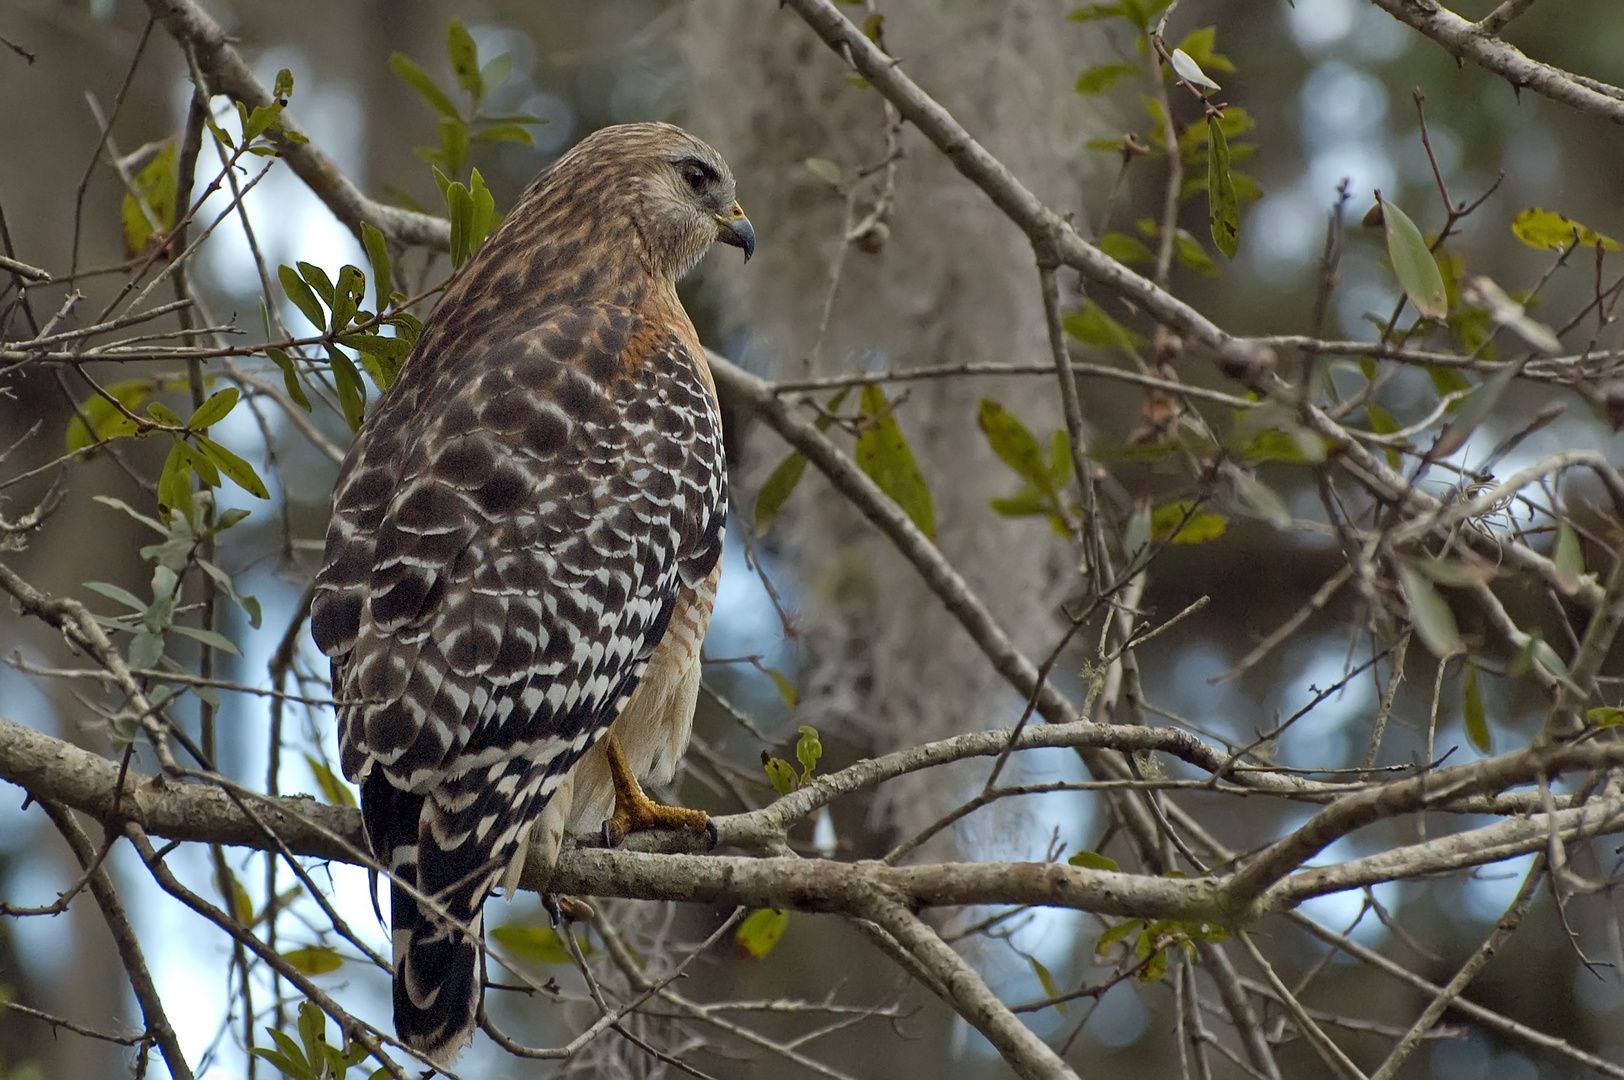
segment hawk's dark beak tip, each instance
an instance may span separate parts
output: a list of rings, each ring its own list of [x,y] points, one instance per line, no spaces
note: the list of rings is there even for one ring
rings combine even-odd
[[[737,247],[743,250],[746,264],[754,253],[756,240],[753,227],[747,217],[741,216],[735,220],[721,222],[717,239],[726,244]]]

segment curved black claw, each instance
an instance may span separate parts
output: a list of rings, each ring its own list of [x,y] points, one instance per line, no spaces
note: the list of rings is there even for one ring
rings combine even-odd
[[[550,918],[552,928],[556,930],[562,921],[563,913],[557,896],[551,893],[540,893],[541,901]]]
[[[707,839],[707,843],[706,850],[713,850],[719,845],[719,833],[716,825],[714,819],[707,819],[705,826],[705,831]]]
[[[607,818],[602,822],[601,835],[604,848],[612,848],[616,847],[622,837],[617,838],[612,819]]]

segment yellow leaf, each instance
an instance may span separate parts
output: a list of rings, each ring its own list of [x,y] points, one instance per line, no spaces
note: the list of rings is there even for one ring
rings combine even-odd
[[[153,225],[142,208],[142,202],[150,209],[160,231],[166,234],[173,227],[176,217],[178,145],[171,143],[155,155],[132,180],[131,191],[125,195],[121,207],[121,213],[127,255],[133,257],[142,253],[154,239]]]
[[[327,946],[307,946],[287,951],[281,955],[300,972],[307,975],[318,975],[332,972],[343,965],[343,957],[332,948]]]
[[[774,909],[758,909],[745,918],[735,933],[735,942],[743,954],[750,958],[762,959],[777,945],[788,925],[788,914]]]
[[[1514,219],[1511,227],[1515,236],[1524,243],[1537,249],[1564,248],[1573,244],[1576,238],[1581,246],[1598,246],[1606,250],[1620,250],[1618,242],[1562,215],[1539,208],[1529,208],[1520,212]]]

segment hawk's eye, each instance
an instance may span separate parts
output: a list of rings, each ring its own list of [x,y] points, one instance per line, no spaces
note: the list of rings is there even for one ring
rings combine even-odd
[[[718,173],[705,162],[694,159],[688,159],[677,163],[677,167],[684,182],[697,194],[702,193],[709,183],[718,179]]]

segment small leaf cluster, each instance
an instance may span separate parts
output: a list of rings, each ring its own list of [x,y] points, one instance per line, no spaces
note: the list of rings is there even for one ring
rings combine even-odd
[[[1190,958],[1195,958],[1197,944],[1220,944],[1229,938],[1229,932],[1213,923],[1171,919],[1148,920],[1142,919],[1128,919],[1111,927],[1102,934],[1096,944],[1095,953],[1102,956],[1117,944],[1132,938],[1134,952],[1141,963],[1137,977],[1143,983],[1158,981],[1165,975],[1174,949],[1183,949]]]
[[[238,656],[241,652],[231,640],[212,630],[191,626],[176,619],[182,599],[184,571],[193,564],[202,570],[220,590],[246,613],[253,627],[261,625],[261,609],[256,597],[239,595],[228,573],[197,553],[201,542],[234,526],[248,516],[247,511],[233,510],[222,513],[217,521],[208,524],[203,506],[194,507],[194,513],[169,515],[167,524],[140,512],[117,498],[97,495],[94,500],[126,514],[160,534],[162,541],[139,549],[143,559],[154,563],[150,600],[144,600],[117,585],[97,581],[85,582],[84,587],[129,609],[126,614],[94,617],[105,630],[131,634],[126,662],[135,670],[158,669],[184,673],[187,669],[166,655],[166,637],[171,631]],[[115,725],[121,739],[133,737],[136,718],[123,716]],[[217,708],[220,699],[212,687],[198,686],[190,688],[202,699]],[[175,692],[160,685],[148,694],[155,707],[170,699]]]
[[[1177,135],[1176,143],[1186,178],[1179,194],[1182,201],[1204,192],[1208,195],[1210,232],[1215,246],[1232,259],[1238,247],[1240,204],[1261,197],[1261,189],[1253,178],[1232,168],[1255,152],[1255,145],[1235,140],[1256,125],[1244,108],[1209,101],[1209,95],[1222,87],[1207,73],[1236,71],[1233,61],[1216,50],[1216,26],[1201,26],[1189,32],[1174,48],[1163,53],[1174,78],[1203,101],[1204,122],[1187,126]],[[1142,58],[1150,47],[1153,21],[1167,5],[1159,0],[1126,0],[1116,3],[1093,3],[1073,10],[1070,20],[1085,23],[1124,21],[1135,30],[1135,49]],[[1147,144],[1131,137],[1093,140],[1089,148],[1117,153],[1132,152],[1165,153],[1168,118],[1159,95],[1142,99],[1153,128]],[[1089,67],[1079,75],[1074,88],[1078,94],[1090,96],[1108,92],[1124,79],[1146,71],[1144,63],[1112,62]],[[1124,262],[1153,262],[1150,250],[1134,237],[1116,231],[1100,237],[1101,250]],[[1205,274],[1217,269],[1190,234],[1180,230],[1175,246],[1181,264]],[[1145,221],[1152,239],[1160,231],[1156,221]]]
[[[100,393],[83,402],[65,430],[65,444],[68,452],[88,451],[112,439],[166,432],[175,438],[156,485],[161,517],[167,522],[174,511],[189,521],[195,514],[193,477],[210,489],[221,486],[222,476],[257,498],[268,499],[267,486],[248,462],[207,435],[210,428],[230,414],[240,401],[240,391],[232,386],[215,392],[184,419],[152,394],[160,390],[181,389],[185,382],[161,382],[155,379],[132,379],[110,384]],[[145,404],[145,417],[134,414]]]
[[[299,1007],[298,1026],[299,1040],[273,1028],[266,1029],[275,1044],[275,1049],[255,1047],[252,1053],[273,1065],[288,1080],[346,1080],[352,1069],[364,1062],[369,1055],[366,1046],[351,1040],[341,1050],[326,1041],[326,1015],[314,1004],[306,1000]],[[390,1074],[386,1068],[380,1067],[369,1075],[368,1080],[385,1080]]]
[[[527,145],[534,143],[528,127],[548,122],[543,118],[521,113],[487,116],[482,112],[488,95],[508,81],[512,71],[512,54],[504,53],[482,65],[473,39],[460,19],[453,18],[448,21],[446,39],[448,61],[460,90],[468,97],[468,107],[462,110],[421,66],[401,52],[392,53],[388,61],[391,71],[412,90],[437,114],[438,146],[416,148],[416,153],[440,173],[454,178],[462,176],[467,165],[470,147],[475,144],[516,143]]]
[[[340,346],[355,350],[360,364],[383,391],[389,389],[422,329],[422,322],[401,307],[407,297],[388,290],[392,272],[388,250],[381,232],[369,224],[362,224],[363,242],[373,273],[375,303],[381,315],[362,308],[367,292],[367,273],[352,265],[342,266],[335,282],[322,268],[301,260],[295,267],[279,266],[278,277],[288,298],[322,334],[340,407],[352,431],[358,430],[364,412],[366,392],[355,362]],[[289,397],[307,411],[312,407],[293,357],[281,347],[268,347],[266,352],[280,368]],[[393,328],[393,337],[381,333],[385,326]]]
[[[877,384],[864,384],[860,396],[860,413],[855,422],[857,439],[853,455],[858,465],[892,501],[896,502],[928,540],[935,538],[936,524],[933,499],[910,446],[897,421],[894,410],[900,401],[891,401]],[[758,533],[768,529],[804,475],[807,459],[800,451],[792,451],[773,471],[758,493],[753,520]],[[835,414],[849,394],[849,388],[840,390],[828,401],[816,423],[818,431],[827,431],[834,421]]]
[[[994,512],[1006,517],[1046,516],[1056,534],[1071,536],[1076,512],[1065,503],[1063,493],[1073,478],[1074,473],[1069,434],[1062,428],[1052,433],[1046,453],[1037,439],[1019,418],[993,399],[983,397],[978,408],[978,423],[992,450],[1025,484],[1014,496],[991,499],[989,503]]]
[[[797,761],[802,765],[799,774],[789,762],[763,751],[761,756],[764,770],[773,786],[780,796],[787,795],[811,782],[822,753],[822,747],[819,735],[816,729],[806,724],[798,728],[799,734],[795,750]]]
[[[297,145],[305,144],[309,140],[301,133],[283,125],[282,116],[292,94],[295,81],[289,68],[278,71],[274,84],[272,103],[251,109],[241,101],[234,102],[240,124],[240,150],[262,157],[276,157],[282,154],[274,140]],[[209,115],[205,115],[205,121],[216,140],[228,149],[239,150],[239,144]]]

